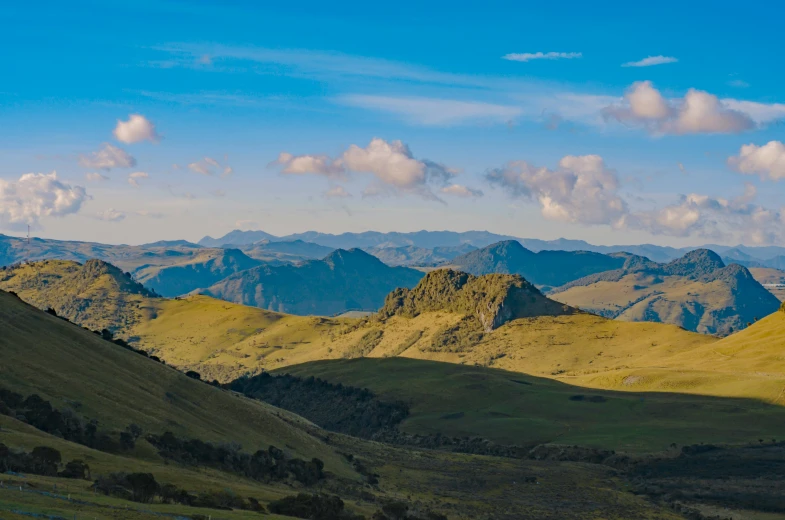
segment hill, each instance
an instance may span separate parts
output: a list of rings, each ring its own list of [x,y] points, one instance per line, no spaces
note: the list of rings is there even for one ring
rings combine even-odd
[[[81,264],[71,261],[49,260],[0,269],[0,289],[15,292],[26,301],[42,309],[52,308],[61,316],[94,330],[108,329],[114,332],[123,333],[141,321],[148,318],[140,304],[150,298],[156,297],[153,293],[116,267],[103,261],[94,259]]]
[[[629,321],[654,321],[674,324],[701,333],[727,335],[775,311],[779,306],[778,300],[758,282],[746,268],[737,264],[726,266],[718,255],[708,250],[695,250],[667,264],[659,264],[640,257],[629,257],[621,268],[585,277],[553,290],[548,294],[558,301],[611,318]]]
[[[198,289],[208,287],[232,274],[261,265],[260,261],[251,258],[238,249],[206,249],[196,254],[188,257],[181,263],[164,266],[148,266],[137,269],[134,273],[136,280],[163,296],[171,297],[185,294]]]
[[[447,262],[465,253],[478,249],[469,243],[464,245],[456,246],[435,247],[430,249],[413,246],[389,247],[376,247],[365,250],[378,258],[388,265],[415,266],[436,266]]]
[[[0,514],[3,518],[58,517],[120,518],[131,520],[154,517],[247,519],[260,517],[254,506],[277,512],[283,498],[302,493],[324,493],[341,496],[341,507],[367,518],[393,500],[419,519],[431,508],[447,513],[449,519],[493,517],[503,519],[637,518],[675,520],[679,515],[624,491],[613,470],[608,467],[567,462],[509,459],[390,446],[325,432],[293,414],[204,383],[71,324],[30,307],[8,293],[0,292],[0,350],[4,354],[0,369],[0,464],[19,463],[29,452],[62,457],[62,463],[51,462],[53,471],[39,465],[4,475],[0,493]],[[239,462],[253,453],[255,464],[274,456],[277,470],[262,477],[248,474]],[[65,472],[57,473],[67,460],[89,465],[91,477],[67,476]],[[103,444],[74,435],[87,424],[95,426]],[[542,489],[522,485],[508,490],[509,483],[533,477],[549,484]],[[313,457],[325,463],[313,481],[297,468],[317,466]],[[67,417],[64,430],[48,433],[47,428]],[[18,402],[9,391],[25,396],[38,395]],[[36,410],[45,410],[47,421],[40,421]],[[561,502],[566,492],[573,498],[568,505]],[[188,449],[187,457],[173,458],[183,449]],[[192,439],[189,444],[177,445],[177,439]],[[20,411],[9,416],[7,405]],[[468,481],[463,477],[470,472],[477,478]],[[143,484],[151,478],[157,483],[152,487]],[[268,518],[291,518],[278,513]],[[321,518],[358,518],[334,515]]]
[[[386,294],[398,287],[413,287],[424,275],[418,271],[402,267],[389,267],[376,258],[358,249],[348,251],[339,249],[321,260],[308,260],[296,266],[290,265],[272,266],[264,265],[235,274],[200,292],[207,295],[224,300],[281,312],[304,315],[335,315],[351,310],[375,310],[382,306]]]
[[[495,273],[520,275],[537,286],[559,286],[588,275],[621,267],[625,261],[623,256],[611,256],[584,251],[542,251],[535,253],[525,248],[517,241],[512,240],[493,244],[457,257],[449,262],[450,267],[475,275],[481,275]]]

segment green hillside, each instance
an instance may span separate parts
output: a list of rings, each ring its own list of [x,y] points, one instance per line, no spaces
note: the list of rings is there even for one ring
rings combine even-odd
[[[149,318],[140,304],[154,297],[153,293],[116,267],[100,260],[89,260],[83,264],[60,260],[47,260],[38,262],[0,269],[0,289],[17,293],[24,300],[42,309],[53,308],[58,314],[93,330],[109,329],[114,332],[124,333],[139,322]]]
[[[325,433],[296,416],[190,378],[175,370],[25,304],[8,293],[0,292],[0,351],[3,355],[0,365],[0,465],[42,446],[56,450],[62,462],[51,467],[62,470],[66,461],[80,460],[89,465],[90,478],[38,473],[50,471],[42,467],[4,476],[0,492],[0,517],[25,519],[35,515],[136,520],[160,514],[191,518],[256,519],[261,515],[246,508],[260,506],[273,512],[280,500],[304,492],[340,495],[347,511],[368,519],[391,501],[408,504],[412,518],[425,519],[425,512],[436,509],[451,519],[494,517],[502,519],[617,519],[630,518],[675,520],[679,515],[627,492],[615,472],[609,467],[568,462],[507,459],[396,447]],[[325,472],[316,483],[301,483],[294,474],[261,480],[240,476],[223,467],[211,467],[212,462],[174,461],[154,443],[165,430],[179,437],[212,442],[213,450],[255,450],[275,446],[282,449],[287,461],[322,459]],[[91,447],[71,439],[70,429],[56,436],[46,432],[45,416],[31,414],[33,404],[14,402],[8,390],[27,396],[35,393],[71,419],[69,428],[85,428],[86,420],[97,420],[98,433],[121,439],[120,445]],[[150,500],[132,498],[129,483],[146,475],[168,486],[151,490]],[[121,433],[129,431],[132,422],[142,433],[130,447],[123,448]],[[165,503],[162,497],[173,490],[186,494],[193,503]],[[319,517],[332,520],[359,518],[335,515]],[[8,415],[8,406],[28,412]],[[527,479],[546,484],[522,486]],[[568,504],[560,498],[568,494],[572,497]],[[465,475],[470,473],[477,477],[467,482]],[[285,518],[274,513],[265,518]],[[122,482],[105,488],[107,482]]]
[[[398,287],[414,287],[423,275],[420,271],[402,267],[389,267],[376,258],[358,249],[348,251],[339,249],[321,260],[310,260],[296,266],[290,265],[272,266],[264,265],[235,274],[204,290],[200,293],[228,301],[275,311],[301,315],[335,315],[351,310],[375,310],[382,306],[386,294]]]

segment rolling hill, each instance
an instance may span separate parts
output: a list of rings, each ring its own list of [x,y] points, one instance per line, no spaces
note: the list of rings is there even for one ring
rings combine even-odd
[[[351,310],[376,310],[383,304],[385,296],[396,287],[412,287],[422,278],[422,272],[402,267],[389,267],[376,258],[358,249],[348,251],[339,249],[321,260],[310,260],[297,265],[261,266],[235,274],[204,290],[200,293],[224,300],[281,312],[303,315],[335,315]]]
[[[198,289],[205,288],[235,273],[258,266],[261,262],[248,256],[238,249],[206,249],[186,258],[184,262],[165,266],[149,266],[138,269],[134,272],[134,278],[148,288],[153,290],[162,296],[171,297],[182,295]]]
[[[300,240],[282,241],[275,241],[265,240],[263,241],[240,247],[247,255],[260,260],[266,260],[271,259],[295,261],[306,259],[322,259],[335,249]]]
[[[482,275],[494,273],[505,274],[519,274],[535,285],[548,287],[559,286],[591,274],[619,268],[625,263],[624,255],[611,256],[584,251],[542,251],[535,253],[525,248],[518,241],[512,240],[493,244],[457,257],[449,262],[449,267],[475,275]]]
[[[746,268],[737,264],[726,266],[718,255],[708,250],[695,250],[678,259],[666,264],[658,264],[641,257],[629,257],[622,268],[588,276],[552,290],[549,294],[554,299],[581,309],[608,317],[628,321],[650,321],[670,323],[701,333],[727,335],[775,311],[779,306],[778,300],[757,281]]]
[[[35,393],[68,416],[95,420],[100,433],[115,438],[135,424],[142,433],[131,448],[93,448],[33,426],[40,423],[29,415],[0,415],[0,459],[9,453],[28,452],[42,446],[59,451],[64,461],[78,459],[89,464],[92,480],[25,473],[4,474],[0,491],[0,517],[16,519],[38,516],[140,519],[155,516],[237,519],[259,518],[259,513],[238,509],[238,503],[253,504],[248,496],[272,511],[271,502],[300,493],[339,494],[346,508],[367,518],[392,500],[409,502],[412,511],[438,510],[455,519],[491,517],[502,519],[574,519],[629,518],[677,520],[678,514],[625,491],[616,471],[604,466],[569,462],[509,459],[390,446],[325,432],[293,414],[199,381],[30,306],[0,290],[0,353],[0,387],[25,395]],[[209,441],[218,450],[267,450],[268,445],[281,448],[289,461],[323,460],[325,473],[317,483],[270,479],[256,480],[238,475],[225,468],[214,468],[186,459],[175,462],[155,444],[165,430],[179,437]],[[116,485],[107,497],[95,492],[92,479],[131,478],[131,474],[149,474],[158,481],[189,492],[189,502],[133,501]],[[528,479],[548,485],[511,487],[508,483]],[[194,454],[209,445],[194,444]],[[272,513],[270,519],[291,517]],[[562,503],[566,493],[572,497],[569,503]],[[476,478],[466,481],[469,472]]]
[[[59,315],[93,330],[107,329],[113,332],[122,334],[141,321],[149,318],[141,304],[154,297],[153,293],[116,267],[100,260],[89,260],[83,264],[71,261],[55,260],[45,260],[38,262],[0,269],[0,289],[14,292],[29,303],[43,309],[52,308]]]

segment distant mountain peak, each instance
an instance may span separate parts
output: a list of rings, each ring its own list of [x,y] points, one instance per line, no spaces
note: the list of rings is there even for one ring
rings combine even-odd
[[[695,278],[707,275],[718,269],[724,268],[725,264],[717,253],[708,249],[697,249],[687,253],[683,256],[666,264],[663,268],[667,274],[692,277]]]

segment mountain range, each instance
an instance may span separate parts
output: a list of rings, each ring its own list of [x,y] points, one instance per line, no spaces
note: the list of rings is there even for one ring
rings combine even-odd
[[[756,280],[748,269],[738,264],[725,265],[721,257],[712,251],[699,249],[690,252],[680,258],[663,265],[638,256],[628,256],[621,268],[587,276],[550,291],[549,295],[559,301],[607,317],[629,321],[657,321],[676,324],[690,330],[709,334],[728,335],[776,311],[780,304],[779,300]]]
[[[422,272],[404,267],[390,267],[375,257],[359,249],[343,250],[339,248],[320,260],[308,260],[296,265],[263,265],[235,273],[199,292],[203,294],[229,301],[280,312],[304,315],[335,315],[351,310],[375,311],[382,305],[387,294],[397,287],[414,287],[423,276]]]

